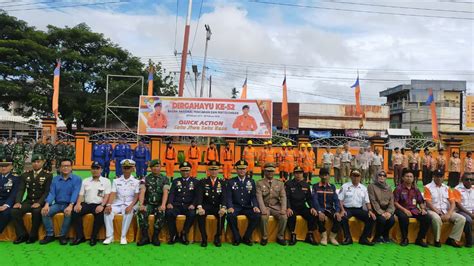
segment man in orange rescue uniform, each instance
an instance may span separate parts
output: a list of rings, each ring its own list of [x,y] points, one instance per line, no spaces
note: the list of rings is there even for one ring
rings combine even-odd
[[[292,142],[288,142],[287,145],[288,148],[287,149],[285,157],[285,163],[287,166],[288,172],[287,170],[287,175],[286,179],[289,180],[293,178],[293,171],[295,167],[295,163],[297,156],[298,158],[299,152],[294,150],[293,151],[293,146]]]
[[[166,128],[167,126],[167,118],[165,114],[160,110],[162,110],[162,106],[161,102],[157,102],[154,106],[154,112],[151,113],[148,119],[148,126],[151,128]]]
[[[172,144],[170,140],[167,144],[167,146],[165,152],[165,161],[164,159],[166,170],[166,176],[171,180],[173,180],[174,172],[174,166],[176,162],[176,151],[174,147],[172,147]]]
[[[197,145],[197,144],[196,140],[192,140],[191,143],[191,147],[189,147],[187,154],[187,160],[191,165],[191,169],[190,176],[194,178],[198,177],[197,176],[199,163],[199,158],[201,153],[200,149]]]
[[[233,165],[233,152],[230,148],[230,144],[228,143],[226,143],[225,148],[221,153],[221,157],[223,168],[223,176],[225,180],[227,180],[231,178],[231,176]]]
[[[304,163],[304,172],[307,173],[306,180],[307,178],[307,182],[311,183],[312,176],[315,166],[315,161],[316,159],[315,154],[312,147],[310,143],[309,143],[305,145],[307,149],[306,151]]]
[[[243,155],[243,160],[245,160],[248,164],[247,171],[247,175],[251,178],[253,178],[253,173],[255,165],[255,160],[257,157],[257,156],[255,148],[252,147],[253,143],[252,140],[248,140],[247,143],[247,147],[244,148]]]
[[[232,127],[238,130],[239,131],[253,131],[257,129],[257,124],[255,118],[249,115],[249,106],[245,104],[242,108],[243,114],[236,117],[236,118],[233,123]]]
[[[285,182],[287,178],[287,165],[285,160],[286,152],[287,152],[286,147],[287,146],[285,142],[281,144],[282,147],[279,153],[277,153],[278,160],[279,164],[280,178],[281,181]]]

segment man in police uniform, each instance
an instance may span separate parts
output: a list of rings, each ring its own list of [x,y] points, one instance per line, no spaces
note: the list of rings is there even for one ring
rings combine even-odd
[[[185,215],[186,217],[185,223],[181,234],[180,239],[183,244],[188,245],[189,243],[187,235],[194,222],[196,211],[197,190],[199,181],[196,179],[190,177],[191,164],[185,161],[180,166],[181,177],[173,180],[170,191],[166,214],[167,221],[170,237],[169,244],[173,244],[177,242],[177,236],[176,219],[178,215]]]
[[[201,244],[202,248],[207,246],[206,219],[207,215],[214,215],[218,221],[217,224],[216,234],[214,237],[214,242],[215,246],[220,247],[221,245],[221,235],[224,225],[226,209],[225,202],[225,181],[217,177],[219,169],[219,163],[216,161],[210,161],[208,164],[208,169],[209,177],[201,181],[198,188],[197,205],[198,223],[202,238]]]
[[[288,245],[295,245],[297,240],[295,231],[296,225],[296,219],[297,215],[301,215],[307,222],[308,232],[304,241],[313,245],[317,244],[314,239],[313,232],[316,228],[316,219],[317,213],[316,209],[312,207],[312,198],[310,184],[307,183],[303,175],[304,171],[300,166],[296,166],[294,169],[295,178],[285,183],[287,202],[287,214],[288,218],[287,222],[289,230],[291,233],[291,238]]]
[[[91,156],[91,160],[95,162],[97,162],[101,165],[102,171],[101,176],[105,176],[105,164],[106,154],[105,145],[103,144],[103,140],[101,137],[96,144],[95,142],[93,145]]]
[[[146,176],[148,164],[151,158],[150,150],[149,149],[145,144],[144,140],[140,139],[138,143],[138,145],[135,149],[132,154],[133,154],[132,158],[136,163],[136,174],[138,178],[142,178]]]
[[[85,240],[83,229],[83,216],[90,213],[94,215],[94,222],[90,242],[90,246],[95,246],[97,242],[97,235],[100,229],[104,224],[104,209],[108,201],[109,196],[111,192],[111,183],[109,179],[101,176],[102,166],[97,162],[93,162],[91,166],[91,172],[92,176],[83,180],[80,192],[72,216],[72,223],[76,232],[76,238],[69,245],[77,245],[86,241]]]
[[[246,175],[248,165],[246,161],[242,160],[236,162],[235,166],[237,170],[237,176],[227,181],[226,192],[227,220],[232,232],[233,238],[233,245],[235,246],[239,245],[241,241],[245,244],[251,246],[252,244],[251,236],[257,225],[261,217],[256,196],[256,188],[255,181],[247,176]],[[237,215],[245,215],[249,222],[244,236],[241,239],[237,224]]]
[[[141,231],[141,238],[139,242],[137,242],[137,246],[142,246],[150,243],[148,232],[149,225],[148,220],[149,215],[153,214],[155,219],[153,228],[154,228],[152,239],[152,244],[156,246],[160,246],[159,234],[165,223],[165,213],[170,187],[169,179],[161,174],[161,164],[159,160],[151,160],[149,164],[151,169],[151,173],[141,180],[140,184],[139,205],[140,205],[138,214],[137,214],[139,226]]]
[[[0,235],[8,224],[11,218],[11,209],[13,206],[18,189],[18,185],[19,181],[17,176],[16,176],[11,173],[12,169],[12,162],[11,158],[5,157],[0,158]]]
[[[135,178],[131,175],[134,169],[135,163],[132,159],[124,159],[121,163],[123,175],[119,178],[113,180],[111,192],[104,213],[104,218],[106,230],[106,238],[103,243],[103,244],[107,245],[113,242],[114,238],[114,232],[113,221],[115,214],[120,213],[123,215],[121,237],[120,244],[125,245],[127,244],[127,240],[126,236],[133,218],[133,215],[138,198],[140,181]]]
[[[110,145],[110,142],[108,138],[105,138],[105,143],[103,144],[105,152],[105,158],[104,163],[103,176],[107,178],[109,178],[110,170],[110,161],[112,160],[113,152],[113,148],[111,143]]]
[[[17,238],[14,242],[14,244],[19,244],[25,242],[29,244],[36,242],[38,239],[38,231],[42,220],[41,213],[41,209],[49,192],[50,186],[52,179],[52,174],[42,169],[45,162],[45,157],[40,154],[34,154],[32,157],[32,170],[25,173],[20,177],[19,187],[15,202],[12,211],[13,224],[16,232]],[[32,215],[32,224],[30,234],[27,233],[25,226],[23,222],[23,215],[30,211]],[[25,191],[27,196],[24,198]]]
[[[264,179],[258,181],[256,185],[256,195],[259,207],[261,211],[261,220],[262,234],[261,245],[265,246],[268,242],[268,224],[269,216],[272,215],[278,222],[277,243],[284,246],[288,244],[284,238],[287,220],[287,198],[283,182],[274,178],[275,166],[273,163],[268,163],[264,165],[265,177]]]
[[[130,159],[131,157],[131,149],[129,144],[125,142],[125,138],[120,138],[119,140],[119,144],[117,144],[113,150],[112,157],[112,161],[113,159],[115,164],[116,170],[116,178],[120,177],[122,174],[122,167],[120,166],[120,162],[125,159]]]

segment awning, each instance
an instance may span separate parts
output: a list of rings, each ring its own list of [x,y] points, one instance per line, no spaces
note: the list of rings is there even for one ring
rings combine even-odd
[[[411,136],[411,132],[410,129],[399,129],[391,128],[387,129],[388,136]]]

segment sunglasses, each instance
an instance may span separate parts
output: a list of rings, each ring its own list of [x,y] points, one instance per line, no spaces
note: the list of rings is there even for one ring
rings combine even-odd
[[[385,174],[378,174],[379,177],[387,177],[387,175]]]

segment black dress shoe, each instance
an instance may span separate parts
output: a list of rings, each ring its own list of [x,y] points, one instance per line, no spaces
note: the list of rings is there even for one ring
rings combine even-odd
[[[268,241],[268,239],[264,239],[262,238],[260,242],[261,245],[263,246],[267,245]]]
[[[292,233],[288,244],[291,246],[295,245],[297,241],[296,236],[296,234],[294,233]],[[305,241],[306,243],[306,238]]]
[[[434,246],[439,248],[440,246],[441,248],[441,244],[440,241],[435,241],[434,244]]]
[[[251,240],[247,238],[243,238],[242,243],[243,243],[248,246],[252,246],[253,244]]]
[[[288,245],[287,244],[287,241],[284,239],[280,239],[278,237],[276,242],[281,245],[284,246]]]
[[[344,239],[344,241],[340,244],[345,245],[349,245],[353,244],[353,240],[351,238],[348,238]]]
[[[30,236],[28,240],[27,239],[26,244],[31,244],[35,243],[38,239],[37,237],[32,237]]]
[[[148,236],[144,236],[146,237],[142,237],[140,240],[140,241],[137,242],[137,246],[143,246],[151,243],[150,242],[150,241]]]
[[[452,246],[453,247],[458,248],[462,247],[453,239],[451,238],[448,238],[445,243],[448,245]]]
[[[409,239],[405,238],[401,240],[400,245],[401,246],[407,246],[408,244],[408,240]]]
[[[426,247],[425,248],[429,246],[421,239],[417,239],[415,243],[417,245],[422,247]]]
[[[313,234],[314,233],[309,233],[306,235],[305,242],[310,244],[313,245],[318,245],[318,244],[315,240]],[[296,241],[296,236],[295,239]]]
[[[155,246],[160,246],[161,244],[160,240],[159,239],[159,231],[157,230],[155,230],[152,236],[152,241],[151,243]]]
[[[201,245],[199,246],[203,247],[207,247],[208,244],[207,241],[203,240],[202,242],[201,240]]]
[[[214,240],[214,245],[217,247],[221,247],[221,240],[220,236],[216,236]]]
[[[97,240],[95,238],[91,238],[89,242],[90,247],[91,246],[95,246],[97,244]]]
[[[68,244],[68,240],[66,236],[61,236],[60,235],[59,240],[60,245],[66,245]]]
[[[80,239],[75,239],[69,244],[72,246],[79,245],[80,243],[84,243],[86,241],[85,238],[78,238]]]
[[[232,245],[235,246],[239,246],[240,245],[240,241],[238,240],[233,240]]]
[[[43,245],[47,244],[51,242],[55,241],[55,237],[53,236],[47,236],[42,240],[41,239],[40,244]]]
[[[28,235],[24,235],[19,237],[12,243],[15,244],[20,244],[24,242],[27,242],[28,238],[29,239]]]
[[[374,237],[371,242],[372,243],[375,245],[375,244],[384,243],[384,241],[382,237]]]
[[[176,243],[177,241],[177,236],[171,236],[168,242],[168,244],[172,245]]]
[[[366,239],[361,239],[363,240],[359,240],[359,244],[369,246],[374,246],[374,243],[369,241]]]
[[[187,235],[184,231],[181,235],[181,243],[185,245],[188,245],[189,243],[188,238],[187,240]]]

